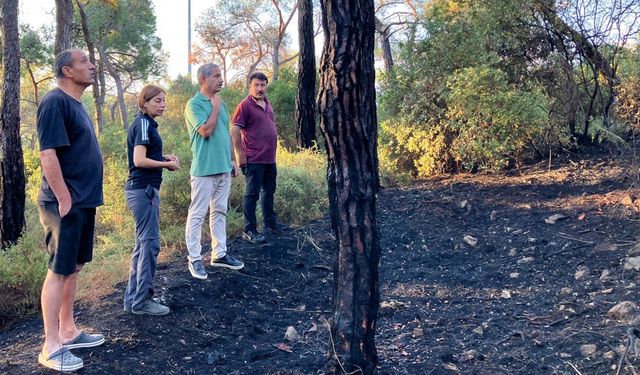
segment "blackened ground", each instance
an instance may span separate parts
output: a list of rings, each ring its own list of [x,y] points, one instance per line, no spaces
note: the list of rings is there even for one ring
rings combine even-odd
[[[624,354],[628,341],[626,332],[633,322],[618,322],[607,312],[620,301],[638,302],[639,271],[623,268],[628,257],[639,251],[639,169],[629,160],[600,156],[577,162],[566,159],[549,169],[546,162],[502,175],[470,175],[430,180],[408,189],[386,189],[380,194],[378,214],[383,256],[380,267],[381,305],[377,336],[379,374],[616,374],[621,363],[620,374],[635,374],[640,363],[631,352]],[[166,317],[142,317],[124,313],[121,306],[122,285],[111,295],[95,303],[79,305],[77,319],[81,327],[107,335],[107,342],[102,347],[74,351],[85,360],[83,374],[316,374],[323,366],[330,339],[325,324],[331,308],[333,237],[326,219],[269,238],[269,244],[256,247],[235,239],[229,249],[246,263],[244,271],[211,270],[208,281],[192,280],[183,260],[161,265],[157,274],[158,295],[173,309]],[[35,362],[42,340],[42,322],[33,317],[0,334],[0,374],[33,374],[50,373]],[[302,336],[297,342],[285,341],[284,334],[290,325]],[[550,224],[544,221],[556,213],[565,216]]]

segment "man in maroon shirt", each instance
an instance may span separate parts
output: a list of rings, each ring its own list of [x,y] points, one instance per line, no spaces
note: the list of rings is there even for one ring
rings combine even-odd
[[[244,227],[243,238],[252,243],[264,243],[266,238],[257,231],[256,204],[260,194],[265,228],[275,232],[289,227],[278,222],[273,207],[273,199],[276,188],[277,169],[276,164],[277,134],[273,109],[270,102],[265,95],[268,79],[263,73],[257,72],[251,75],[249,79],[249,95],[236,108],[233,116],[231,134],[238,163],[245,177],[245,192],[243,201]]]

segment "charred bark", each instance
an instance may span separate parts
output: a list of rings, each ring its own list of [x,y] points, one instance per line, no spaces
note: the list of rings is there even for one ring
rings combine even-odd
[[[3,53],[2,66],[4,74],[3,80],[2,103],[0,110],[0,126],[2,145],[0,166],[0,245],[4,248],[16,243],[20,237],[25,224],[24,212],[25,204],[25,183],[24,164],[20,134],[20,105],[19,101],[20,85],[20,55],[18,23],[18,0],[5,0],[0,3],[2,7],[2,21]]]
[[[299,49],[298,84],[297,89],[295,118],[297,126],[297,142],[299,147],[304,148],[312,148],[316,142],[316,105],[315,101],[316,91],[316,74],[315,51],[313,19],[313,4],[312,0],[298,0],[298,7]]]
[[[364,374],[376,374],[378,360],[374,339],[379,299],[378,270],[380,254],[379,235],[376,220],[376,193],[379,185],[377,151],[377,123],[375,99],[374,40],[374,8],[372,0],[356,1],[322,0],[323,27],[325,39],[321,64],[320,89],[318,103],[321,115],[321,130],[325,139],[328,156],[328,168],[327,175],[332,226],[336,236],[336,254],[334,264],[333,310],[331,324],[330,359],[325,370],[331,373],[360,371]]]

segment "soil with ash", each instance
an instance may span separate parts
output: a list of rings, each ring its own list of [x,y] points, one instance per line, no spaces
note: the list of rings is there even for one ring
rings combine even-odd
[[[638,269],[640,202],[638,167],[629,160],[599,155],[577,162],[567,159],[548,169],[546,162],[500,175],[466,175],[429,180],[409,189],[384,189],[379,196],[379,224],[383,254],[380,267],[381,305],[376,339],[380,374],[635,374],[640,371],[640,345],[628,345],[637,337],[638,309],[631,306],[628,317],[612,315],[609,311],[622,301],[638,302],[640,277]],[[210,270],[208,281],[192,280],[184,260],[161,265],[157,274],[157,293],[173,310],[165,317],[139,317],[121,311],[122,284],[109,297],[77,307],[79,326],[105,334],[108,341],[101,347],[74,351],[86,362],[83,374],[317,374],[325,362],[330,340],[326,324],[331,310],[333,243],[329,220],[325,219],[270,237],[268,244],[256,248],[238,239],[230,243],[230,251],[246,262],[244,271]],[[0,373],[15,374],[48,373],[35,362],[42,340],[42,322],[33,317],[0,334]],[[288,327],[293,327],[301,337],[296,342],[284,339]]]

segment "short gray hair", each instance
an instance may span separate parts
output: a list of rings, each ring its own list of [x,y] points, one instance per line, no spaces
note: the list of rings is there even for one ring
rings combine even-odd
[[[197,79],[200,84],[203,80],[209,77],[213,74],[213,70],[217,68],[219,69],[219,65],[211,63],[207,63],[200,66],[197,71]]]
[[[73,64],[73,53],[76,49],[68,49],[60,52],[55,58],[55,64],[54,62],[55,67],[56,77],[59,78],[64,78],[65,76],[63,70],[64,67],[71,67]]]

